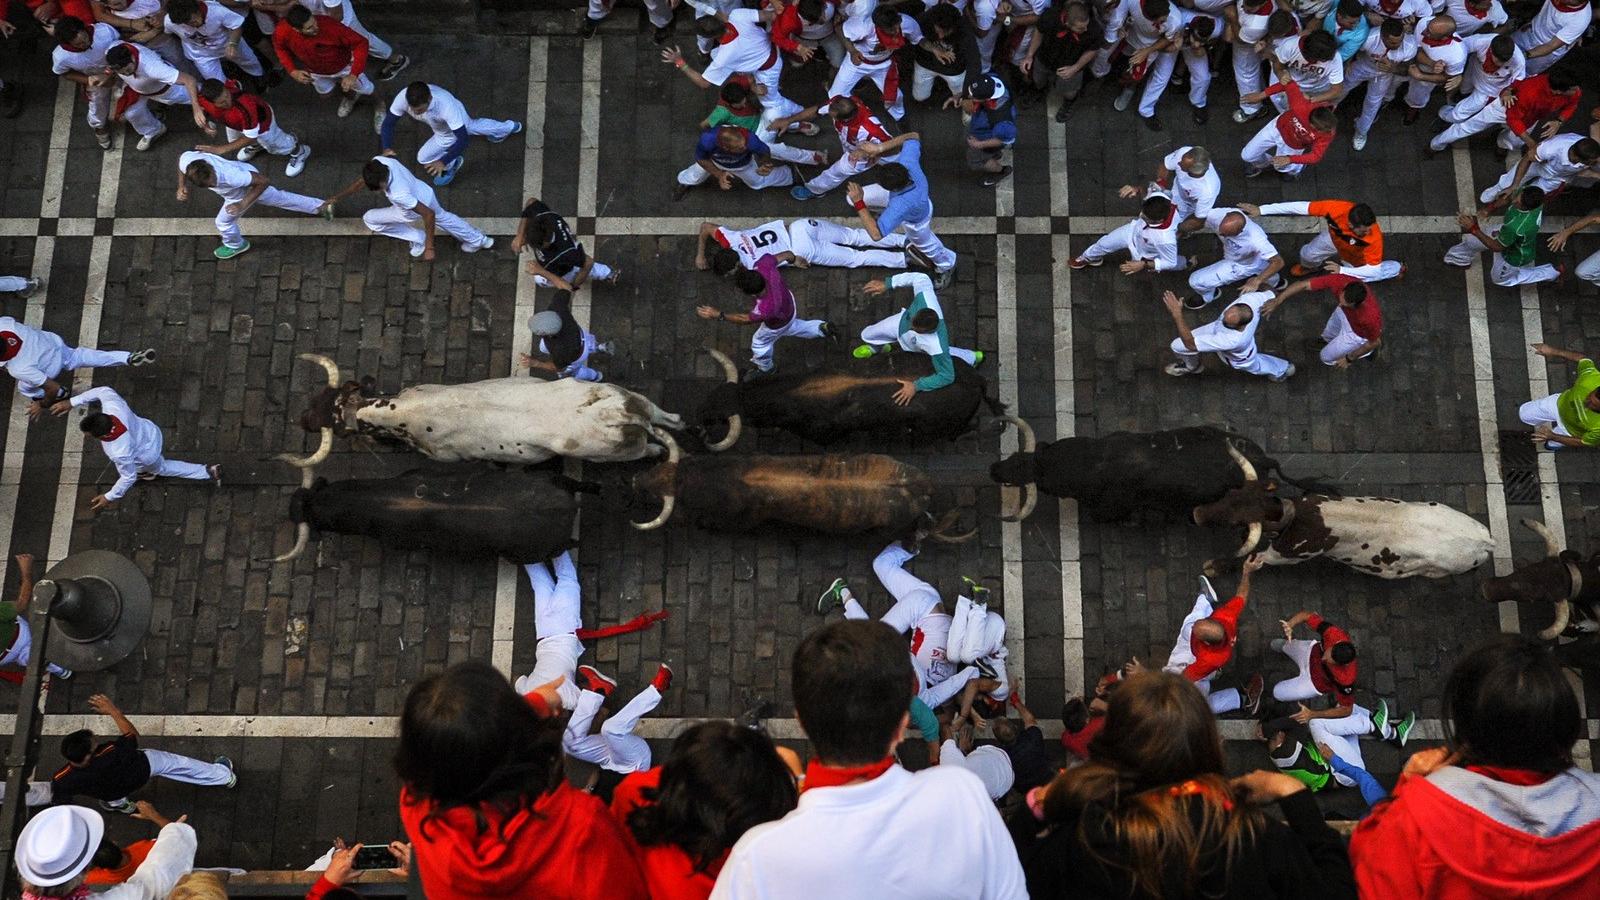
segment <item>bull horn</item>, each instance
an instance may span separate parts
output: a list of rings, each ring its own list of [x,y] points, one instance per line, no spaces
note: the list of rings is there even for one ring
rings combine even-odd
[[[305,352],[297,355],[299,359],[317,364],[326,370],[328,377],[328,383],[329,387],[337,389],[343,384],[343,378],[337,363],[333,359],[321,354]]]
[[[332,452],[334,437],[332,428],[324,427],[320,429],[321,434],[319,446],[311,455],[304,457],[298,457],[289,453],[278,454],[275,458],[306,471],[305,480],[309,481],[311,470],[326,460]]]
[[[1248,527],[1246,538],[1236,553],[1236,557],[1245,557],[1255,550],[1262,537],[1263,527],[1260,522],[1253,522]]]
[[[1235,446],[1232,441],[1228,440],[1225,445],[1230,456],[1240,469],[1246,482],[1256,481],[1258,477],[1255,468],[1250,462]]]
[[[270,560],[271,564],[291,561],[301,556],[309,542],[310,534],[310,524],[305,522],[298,523],[296,542],[292,548],[285,553]]]
[[[671,517],[675,504],[675,496],[669,492],[662,497],[662,508],[657,517],[646,523],[630,522],[637,530],[645,531],[657,529],[665,524]],[[668,449],[668,464],[677,464],[680,459],[680,450],[674,439],[667,433],[659,429],[652,428],[652,432]]]
[[[1037,484],[1031,481],[1022,487],[1022,498],[1019,508],[1009,515],[1002,514],[1002,521],[1023,521],[1033,512],[1037,499]],[[1026,421],[1016,415],[1006,415],[1005,420],[1016,427],[1019,437],[1021,452],[1032,453],[1036,448],[1036,439],[1033,431]]]
[[[1545,543],[1548,557],[1555,558],[1559,556],[1561,552],[1553,536],[1543,522],[1526,518],[1520,520],[1523,525],[1543,539]]]
[[[722,440],[707,446],[711,452],[722,452],[734,446],[740,438],[742,431],[742,417],[736,413],[728,417],[728,432]],[[712,347],[705,345],[704,350],[722,369],[727,382],[731,384],[738,384],[738,373],[736,365],[729,357]]]
[[[1555,619],[1549,627],[1539,632],[1539,637],[1544,640],[1555,640],[1566,628],[1570,619],[1570,601],[1562,600],[1555,603]]]

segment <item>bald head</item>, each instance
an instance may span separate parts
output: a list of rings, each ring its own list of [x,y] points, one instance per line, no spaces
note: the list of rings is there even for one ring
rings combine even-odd
[[[1205,644],[1211,646],[1222,646],[1226,641],[1227,636],[1223,625],[1215,619],[1205,618],[1196,622],[1192,629],[1192,635]]]
[[[1247,220],[1243,213],[1237,211],[1226,214],[1218,227],[1218,233],[1223,236],[1228,237],[1236,236],[1241,233],[1245,226]]]
[[[1441,14],[1432,18],[1427,25],[1426,34],[1429,39],[1436,40],[1444,40],[1454,34],[1456,26],[1453,18],[1447,14]]]

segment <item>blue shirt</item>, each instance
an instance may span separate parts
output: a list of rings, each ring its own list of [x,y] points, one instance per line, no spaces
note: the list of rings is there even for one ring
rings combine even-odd
[[[1347,62],[1355,56],[1365,42],[1370,32],[1370,25],[1365,16],[1361,16],[1354,27],[1341,33],[1337,24],[1337,10],[1330,10],[1322,23],[1325,31],[1335,36],[1337,43],[1337,52],[1342,61]]]
[[[718,128],[708,128],[702,133],[695,150],[695,157],[697,161],[709,159],[720,168],[727,170],[736,170],[749,164],[759,157],[766,157],[770,155],[770,148],[751,132],[745,129],[739,129],[745,136],[747,144],[745,152],[738,154],[730,154],[721,149],[717,143]]]
[[[1013,145],[1017,137],[1017,131],[1015,121],[1015,104],[1004,101],[1003,110],[993,110],[980,106],[974,113],[969,122],[969,135],[979,140],[999,139],[1007,146]],[[996,118],[998,112],[1001,116]]]
[[[911,184],[900,190],[890,194],[888,201],[878,220],[880,232],[887,234],[905,222],[919,223],[930,219],[933,212],[927,179],[920,166],[921,143],[918,138],[904,143],[893,161],[904,166],[909,173]]]

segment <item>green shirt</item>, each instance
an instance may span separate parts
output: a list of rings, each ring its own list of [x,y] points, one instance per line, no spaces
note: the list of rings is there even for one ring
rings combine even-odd
[[[754,132],[758,129],[761,118],[761,111],[759,107],[752,113],[748,115],[738,115],[725,106],[719,105],[710,114],[707,119],[707,128],[714,128],[723,125],[735,125]]]
[[[1287,759],[1273,758],[1274,763],[1286,774],[1291,776],[1305,784],[1313,792],[1320,791],[1329,784],[1333,776],[1331,767],[1314,745],[1300,742],[1297,754]]]
[[[1518,209],[1514,204],[1504,213],[1503,223],[1495,238],[1503,245],[1502,257],[1508,264],[1520,267],[1532,265],[1535,259],[1542,214],[1542,207],[1529,211]]]
[[[1586,400],[1600,385],[1600,371],[1592,360],[1585,358],[1578,363],[1576,380],[1572,386],[1560,394],[1557,401],[1558,412],[1562,424],[1570,435],[1580,439],[1585,446],[1600,446],[1600,413],[1588,408]]]

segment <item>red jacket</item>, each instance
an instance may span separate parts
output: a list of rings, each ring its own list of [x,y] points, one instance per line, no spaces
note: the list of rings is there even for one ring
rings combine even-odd
[[[359,75],[365,71],[368,55],[368,42],[366,38],[336,20],[326,16],[314,16],[318,27],[318,35],[308,37],[286,24],[274,29],[272,38],[274,49],[282,64],[288,71],[303,70],[316,75],[331,76],[350,66],[350,74]]]
[[[1214,609],[1210,617],[1221,624],[1225,633],[1225,640],[1219,647],[1207,644],[1191,633],[1190,648],[1195,661],[1187,666],[1182,674],[1188,680],[1198,682],[1217,671],[1231,659],[1234,641],[1237,634],[1237,621],[1245,606],[1245,599],[1236,595],[1226,603]]]
[[[692,857],[675,843],[645,847],[639,846],[629,833],[629,841],[642,869],[651,900],[707,900],[714,886],[716,878],[728,855],[727,851],[705,871],[696,871]],[[646,771],[633,773],[625,777],[614,790],[610,810],[625,830],[628,815],[636,809],[651,803],[642,792],[659,787],[661,767],[657,766]]]
[[[431,806],[402,789],[399,809],[426,895],[432,900],[645,900],[649,897],[638,865],[631,852],[628,838],[601,801],[564,783],[538,799],[530,809],[525,809],[506,819],[484,808],[487,827],[480,833],[476,825],[476,810],[461,807],[450,809],[424,823]]]
[[[1569,95],[1557,94],[1549,88],[1549,74],[1539,74],[1514,83],[1507,90],[1516,100],[1506,111],[1507,126],[1520,137],[1528,128],[1540,122],[1554,118],[1567,121],[1576,111],[1582,91]]]
[[[1310,125],[1310,114],[1316,107],[1307,100],[1298,84],[1292,81],[1276,83],[1265,90],[1265,95],[1285,94],[1289,110],[1276,118],[1277,128],[1286,145],[1302,152],[1289,157],[1291,164],[1310,164],[1319,162],[1335,137],[1335,131],[1318,131]]]
[[[1379,803],[1354,831],[1349,852],[1362,898],[1425,898],[1429,900],[1590,900],[1600,894],[1600,776],[1573,768],[1536,784],[1517,784],[1451,765],[1422,778],[1403,778],[1390,801]]]

